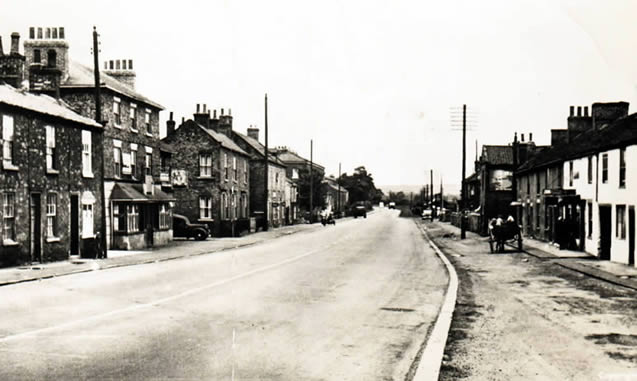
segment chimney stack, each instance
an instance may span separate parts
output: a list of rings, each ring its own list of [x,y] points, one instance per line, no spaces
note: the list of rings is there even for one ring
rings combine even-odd
[[[258,141],[259,139],[259,129],[255,126],[249,125],[251,126],[247,129],[247,133],[248,137],[253,138],[253,139]]]
[[[196,108],[196,112],[194,115],[194,121],[199,124],[207,128],[210,128],[209,120],[209,116],[206,112],[205,110],[207,106],[203,103],[204,110],[203,112],[200,106],[202,105],[198,104],[197,104]]]
[[[217,123],[216,124],[216,128],[215,130],[219,132],[224,134],[229,137],[232,137],[232,130],[233,118],[230,114],[224,115],[224,110],[222,107],[221,112],[221,114]]]
[[[582,116],[582,108],[583,107],[579,106],[577,108],[577,115],[578,117]]]
[[[19,33],[15,32],[14,31],[11,35],[11,47],[10,54],[13,55],[19,55],[19,41],[20,37]]]
[[[169,136],[174,133],[175,129],[175,122],[173,119],[173,112],[171,111],[169,115],[169,119],[166,123],[166,136]]]
[[[113,78],[134,90],[135,87],[136,74],[133,70],[133,59],[118,59],[114,60],[105,61],[105,66],[107,69],[103,72]]]

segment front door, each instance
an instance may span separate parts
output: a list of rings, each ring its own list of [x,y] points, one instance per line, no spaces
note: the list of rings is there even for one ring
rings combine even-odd
[[[40,205],[41,198],[39,193],[32,193],[30,200],[30,252],[32,262],[41,262],[41,239],[42,241],[41,232],[41,203]]]
[[[635,264],[635,209],[631,206],[629,209],[629,219],[628,217],[629,229],[628,235],[629,241],[629,256],[628,261],[630,266]]]
[[[70,255],[79,255],[79,199],[78,195],[71,195],[70,198]]]
[[[599,205],[599,211],[600,219],[599,217],[600,227],[600,259],[606,260],[610,260],[611,240],[612,229],[611,210],[611,206],[605,206]]]
[[[158,221],[157,210],[157,205],[153,204],[149,204],[144,206],[143,207],[143,225],[145,240],[146,247],[153,247],[154,243],[154,229],[155,221]]]

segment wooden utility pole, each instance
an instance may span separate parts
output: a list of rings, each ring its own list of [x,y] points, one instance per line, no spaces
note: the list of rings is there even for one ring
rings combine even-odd
[[[309,171],[310,179],[310,196],[309,200],[310,214],[310,221],[312,224],[313,220],[313,140],[311,140],[310,143],[310,167]]]
[[[435,195],[433,184],[433,169],[430,169],[430,181],[431,197],[432,211],[434,205],[435,199],[434,195]]]
[[[339,172],[337,184],[338,184],[338,202],[337,200],[338,215],[340,218],[341,208],[341,188],[340,184],[341,180],[341,164],[339,161]]]
[[[465,192],[466,152],[466,105],[467,104],[463,105],[462,126],[462,171],[461,194],[461,200],[460,204],[461,208],[461,216],[460,214],[461,219],[460,223],[461,227],[461,240],[466,238],[465,214],[465,210],[466,196]]]
[[[269,227],[269,207],[268,203],[269,197],[269,174],[268,151],[268,103],[267,92],[265,95],[265,139],[264,162],[264,195],[263,193],[264,201],[264,230],[267,231]]]
[[[100,165],[101,167],[100,181],[101,201],[101,207],[102,209],[101,216],[100,236],[98,244],[102,247],[95,255],[102,258],[107,258],[106,220],[106,204],[104,178],[105,160],[104,156],[103,131],[102,132],[102,144],[99,144],[101,155]],[[93,34],[94,75],[94,86],[95,108],[95,121],[100,124],[105,125],[104,121],[102,120],[101,103],[101,86],[99,66],[99,49],[98,34],[94,25]]]

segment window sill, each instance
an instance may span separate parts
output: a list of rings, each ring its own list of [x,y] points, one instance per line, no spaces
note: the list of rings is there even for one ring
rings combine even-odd
[[[91,235],[93,236],[82,236],[82,239],[95,239],[96,237],[96,235]]]
[[[153,137],[153,134],[150,134],[146,132],[145,135],[149,137]]]
[[[4,170],[9,171],[19,171],[19,169],[18,167],[13,165],[13,164],[4,163],[3,168]]]
[[[58,237],[50,237],[46,238],[46,240],[47,243],[51,243],[60,242],[60,238]]]
[[[59,173],[59,171],[55,169],[47,169],[46,172],[47,175],[58,175]]]
[[[18,246],[19,244],[19,243],[14,241],[10,239],[5,239],[7,240],[3,240],[2,245],[3,246],[7,247]]]
[[[122,129],[122,126],[120,124],[114,123],[113,126],[118,129]]]
[[[94,174],[92,173],[84,173],[81,175],[85,178],[94,178]]]
[[[140,131],[137,129],[131,128],[130,130],[135,133],[138,133]]]
[[[200,222],[214,222],[214,219],[210,218],[201,218],[197,220]]]
[[[196,179],[203,180],[212,180],[215,178],[212,176],[197,176]]]

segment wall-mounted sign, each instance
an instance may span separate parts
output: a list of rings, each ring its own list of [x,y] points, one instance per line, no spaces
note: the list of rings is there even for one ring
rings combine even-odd
[[[500,191],[505,191],[512,190],[512,172],[507,170],[496,169],[490,171],[490,180],[489,184],[491,190]]]
[[[171,171],[172,185],[175,186],[186,186],[188,185],[188,181],[187,170],[174,169]]]

